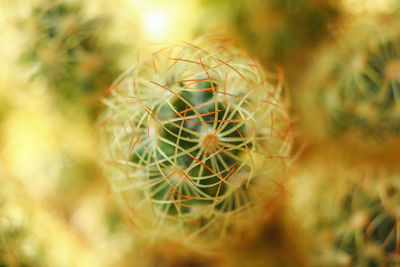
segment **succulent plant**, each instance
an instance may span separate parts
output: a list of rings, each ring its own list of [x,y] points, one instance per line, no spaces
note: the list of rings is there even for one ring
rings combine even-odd
[[[346,253],[351,260],[351,262],[357,266],[378,266],[384,262],[389,265],[394,264],[396,260],[396,244],[398,241],[396,236],[398,231],[396,228],[396,217],[390,216],[386,211],[379,197],[366,194],[363,190],[356,186],[347,196],[344,200],[341,214],[337,217],[337,221],[332,225],[336,231],[335,244],[338,250]]]
[[[336,41],[324,47],[315,59],[315,63],[303,81],[302,90],[296,90],[295,97],[300,99],[299,110],[301,114],[305,128],[311,136],[327,141],[350,141],[352,146],[374,151],[385,150],[384,142],[396,145],[395,138],[400,134],[400,37],[397,28],[386,28],[390,25],[398,25],[400,21],[393,17],[389,17],[387,22],[376,19],[355,19],[340,31],[338,31]]]
[[[136,225],[144,218],[144,225],[173,225],[177,229],[192,229],[197,234],[216,225],[220,227],[218,232],[223,233],[229,228],[235,215],[256,207],[277,190],[288,160],[292,135],[291,126],[281,96],[283,76],[262,70],[258,65],[228,40],[201,38],[193,42],[165,48],[154,53],[151,58],[138,61],[136,65],[126,72],[115,82],[104,101],[107,107],[104,117],[104,125],[106,134],[105,145],[108,149],[108,157],[111,187],[122,196],[135,212]]]
[[[357,166],[357,168],[349,168],[338,162],[334,171],[326,172],[326,166],[313,167],[312,172],[308,173],[305,181],[298,177],[296,187],[303,187],[301,193],[308,193],[307,197],[297,194],[294,201],[301,202],[303,198],[309,198],[302,206],[296,203],[294,208],[300,213],[305,212],[304,207],[311,216],[302,222],[310,236],[312,262],[317,266],[395,266],[399,261],[398,253],[399,231],[398,225],[400,213],[398,199],[400,192],[397,172],[389,173],[384,169],[368,166]],[[315,160],[311,164],[322,163]],[[320,167],[322,172],[316,175]]]
[[[41,76],[62,102],[77,103],[84,106],[93,112],[97,102],[96,97],[101,96],[111,82],[120,71],[116,59],[122,46],[103,40],[105,29],[108,25],[106,20],[100,16],[88,18],[85,12],[85,5],[77,1],[43,0],[32,8],[32,15],[20,24],[30,38],[21,56],[21,61],[27,65],[34,67],[34,76]]]
[[[400,89],[400,39],[396,38],[379,42],[376,45],[362,49],[350,48],[347,54],[340,55],[337,57],[329,75],[330,82],[321,86],[322,105],[326,107],[328,117],[331,121],[331,130],[335,133],[352,129],[359,130],[366,136],[371,136],[382,137],[386,134],[399,134],[400,132]]]

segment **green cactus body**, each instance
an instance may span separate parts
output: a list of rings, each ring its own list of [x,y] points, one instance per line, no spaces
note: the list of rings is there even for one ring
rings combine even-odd
[[[400,211],[399,198],[400,192],[398,171],[388,173],[388,169],[373,167],[369,164],[363,165],[358,165],[354,168],[350,168],[342,163],[336,157],[335,162],[339,162],[334,171],[325,169],[333,163],[324,164],[320,161],[312,161],[312,167],[308,166],[304,179],[299,175],[296,180],[299,186],[311,191],[303,209],[300,205],[295,207],[300,213],[306,210],[311,214],[303,223],[309,233],[312,244],[312,252],[316,266],[379,266],[383,264],[389,266],[393,266],[400,260],[396,254],[396,247],[399,240],[399,229],[398,224]],[[302,197],[298,193],[294,201],[301,202]],[[322,166],[321,173],[317,170]]]
[[[115,191],[121,192],[126,200],[136,208],[152,210],[152,216],[160,218],[151,223],[167,220],[178,221],[180,225],[195,225],[208,226],[221,218],[226,218],[255,206],[255,200],[271,194],[277,186],[272,181],[279,181],[286,163],[291,141],[290,124],[280,97],[281,79],[276,88],[266,81],[278,79],[277,74],[265,73],[239,50],[226,41],[199,40],[192,44],[170,47],[155,53],[151,59],[138,62],[136,66],[118,79],[110,92],[111,96],[104,100],[109,109],[105,112],[107,139],[112,172],[111,184]]]
[[[357,187],[343,200],[341,212],[333,226],[336,230],[335,241],[335,245],[338,250],[343,252],[350,256],[352,262],[358,266],[377,266],[383,262],[393,264],[396,259],[394,255],[396,248],[396,219],[387,213],[382,204],[382,200],[377,196],[372,196],[367,193],[358,187]]]
[[[320,85],[320,102],[326,111],[327,117],[331,122],[328,126],[329,130],[334,134],[350,130],[355,130],[359,132],[364,136],[368,136],[377,139],[381,139],[388,135],[398,135],[400,130],[400,39],[398,35],[396,38],[387,38],[384,40],[375,41],[375,44],[364,43],[357,45],[352,44],[353,49],[345,48],[340,52],[334,53],[333,66],[324,80],[324,85]]]

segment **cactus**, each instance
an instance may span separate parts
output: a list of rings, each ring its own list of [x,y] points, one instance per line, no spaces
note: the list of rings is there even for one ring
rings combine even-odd
[[[331,234],[331,241],[326,254],[331,255],[329,262],[335,262],[336,259],[343,258],[345,262],[350,263],[354,266],[378,266],[384,262],[389,266],[399,262],[398,255],[396,255],[396,244],[398,241],[398,230],[397,225],[399,218],[389,214],[382,205],[382,201],[378,196],[369,194],[358,185],[349,188],[348,193],[344,199],[339,203],[339,207],[332,216],[331,220],[320,220],[319,231]]]
[[[145,217],[146,211],[152,211],[145,225],[176,225],[183,229],[192,229],[197,234],[218,224],[220,233],[225,232],[236,214],[257,207],[257,202],[274,193],[287,163],[291,140],[291,128],[281,96],[283,76],[263,71],[239,49],[232,46],[232,42],[225,40],[199,39],[193,43],[169,47],[154,53],[151,58],[139,61],[134,67],[120,76],[112,87],[104,101],[107,107],[104,118],[110,175],[110,183],[113,190],[120,193],[133,210],[143,211],[135,213],[136,223],[140,224],[140,217]],[[278,84],[273,86],[269,81]]]
[[[328,116],[332,122],[331,129],[336,133],[340,131],[345,131],[349,129],[359,129],[365,135],[381,137],[387,134],[400,134],[400,105],[400,38],[380,42],[375,46],[357,51],[350,51],[351,54],[338,58],[332,69],[332,80],[331,84],[325,85],[322,94],[323,101],[322,105],[326,105]]]
[[[45,266],[46,260],[47,258],[45,246],[41,240],[39,241],[33,232],[32,232],[30,219],[31,219],[29,208],[21,204],[22,201],[16,201],[20,195],[9,181],[11,179],[2,179],[0,182],[1,187],[0,188],[0,266]],[[0,176],[10,178],[6,173],[0,166]]]
[[[384,208],[382,201],[377,195],[373,196],[358,186],[355,186],[347,195],[342,204],[341,212],[333,226],[336,231],[335,238],[335,245],[338,250],[346,253],[350,257],[352,262],[358,266],[376,266],[384,262],[390,265],[395,263],[396,259],[395,253],[397,240],[396,217],[390,216]]]
[[[315,64],[310,70],[308,77],[303,82],[303,90],[299,90],[297,97],[302,97],[303,105],[301,112],[306,128],[310,127],[310,133],[315,135],[320,127],[320,134],[324,139],[339,140],[349,139],[353,146],[358,146],[362,148],[365,144],[368,148],[377,147],[373,151],[384,150],[383,142],[393,142],[400,133],[400,77],[400,36],[397,28],[385,30],[389,26],[377,20],[373,20],[366,22],[362,20],[355,20],[337,36],[337,41],[327,47],[319,54]],[[392,18],[391,24],[399,21]],[[309,111],[315,107],[315,112]]]
[[[33,77],[41,77],[54,92],[62,104],[66,102],[85,106],[91,112],[96,112],[96,95],[99,97],[120,71],[118,67],[116,58],[121,47],[113,43],[103,40],[104,28],[108,25],[105,19],[99,16],[91,18],[85,16],[85,6],[77,1],[71,1],[43,0],[32,9],[32,16],[20,22],[22,27],[26,34],[30,37],[21,55],[21,62],[33,68],[34,73]]]
[[[315,159],[312,162],[312,171],[306,174],[306,177],[296,176],[296,187],[301,188],[302,193],[308,192],[308,195],[295,194],[294,207],[300,215],[305,210],[311,215],[303,221],[303,225],[310,236],[313,265],[320,266],[393,266],[400,261],[397,250],[399,239],[399,207],[398,199],[400,192],[398,172],[389,172],[385,169],[368,166],[357,166],[357,168],[348,168],[336,157],[336,170],[327,172],[326,168],[333,163],[327,164]],[[308,198],[303,204],[299,203]]]

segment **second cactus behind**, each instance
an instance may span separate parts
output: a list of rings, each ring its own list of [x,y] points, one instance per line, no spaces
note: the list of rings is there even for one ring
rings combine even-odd
[[[376,145],[382,149],[382,144],[390,140],[395,140],[400,133],[400,32],[395,28],[388,30],[386,24],[377,20],[365,21],[360,19],[352,21],[348,27],[338,34],[336,42],[326,47],[320,54],[303,85],[304,89],[297,97],[303,101],[302,116],[306,126],[313,136],[317,135],[319,126],[321,137],[326,139],[337,140],[341,138],[350,140],[352,146],[365,146],[367,150],[375,150],[371,147]],[[399,23],[397,18],[393,23]],[[316,112],[310,112],[314,107]]]
[[[62,104],[67,103],[75,104],[74,108],[82,106],[94,115],[98,113],[97,97],[101,96],[113,79],[120,71],[118,60],[122,46],[115,42],[108,40],[106,36],[109,23],[103,16],[88,17],[85,12],[88,5],[77,1],[42,0],[32,7],[32,13],[30,17],[21,22],[24,35],[29,36],[21,56],[21,62],[32,68],[33,76],[42,78],[57,98],[58,102]]]

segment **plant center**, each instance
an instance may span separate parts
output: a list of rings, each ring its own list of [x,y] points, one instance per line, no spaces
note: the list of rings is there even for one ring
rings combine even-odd
[[[220,141],[217,135],[215,134],[208,134],[203,138],[202,143],[203,147],[206,152],[212,152],[216,151]]]

